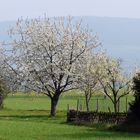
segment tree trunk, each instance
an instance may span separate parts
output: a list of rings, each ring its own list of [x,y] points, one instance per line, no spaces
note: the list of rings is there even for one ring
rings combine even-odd
[[[50,114],[51,116],[55,116],[56,114],[56,108],[59,98],[60,97],[55,96],[51,98],[51,109]]]
[[[114,106],[114,111],[116,114],[118,110],[117,109],[117,97],[115,93],[113,94],[114,98],[113,104]]]
[[[89,104],[91,96],[91,93],[88,93],[91,91],[85,91],[85,96],[86,108],[86,109],[88,113],[90,109],[89,108]]]
[[[88,113],[89,111],[89,102],[87,98],[86,99],[86,107]]]
[[[114,104],[114,112],[117,113],[117,102],[112,103]]]

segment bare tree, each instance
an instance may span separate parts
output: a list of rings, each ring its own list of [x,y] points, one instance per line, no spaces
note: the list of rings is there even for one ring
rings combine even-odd
[[[77,67],[82,64],[83,60],[88,57],[92,53],[92,49],[98,46],[98,42],[96,36],[93,36],[93,33],[82,27],[81,22],[73,22],[72,18],[62,18],[50,19],[46,17],[42,19],[21,20],[23,19],[18,20],[15,28],[11,29],[9,33],[13,41],[11,42],[12,48],[11,56],[7,60],[6,62],[9,67],[16,75],[17,79],[21,85],[31,90],[47,95],[51,100],[51,111],[50,113],[53,117],[56,113],[56,108],[60,95],[65,92],[74,88],[73,86],[77,79]]]

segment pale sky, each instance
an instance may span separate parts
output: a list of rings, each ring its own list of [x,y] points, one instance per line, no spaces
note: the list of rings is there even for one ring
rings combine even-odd
[[[112,17],[121,17],[136,18],[140,18],[140,0],[0,0],[0,21],[12,20],[16,20],[21,17],[25,17],[23,18],[30,17],[36,17],[43,16],[44,12],[48,17],[59,16],[69,16],[67,15],[74,16],[93,16]]]

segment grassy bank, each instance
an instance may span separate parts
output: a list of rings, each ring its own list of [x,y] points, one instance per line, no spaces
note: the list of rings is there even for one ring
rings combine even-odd
[[[136,134],[132,134],[116,132],[112,132],[110,131],[104,130],[104,127],[98,126],[96,125],[91,127],[85,126],[81,126],[71,125],[66,123],[66,119],[65,112],[58,112],[57,116],[53,118],[50,118],[47,114],[49,113],[46,111],[19,111],[13,110],[15,111],[9,110],[2,110],[0,116],[0,140],[51,140],[100,140],[123,140],[121,139],[128,140],[138,140],[140,139],[140,135]]]

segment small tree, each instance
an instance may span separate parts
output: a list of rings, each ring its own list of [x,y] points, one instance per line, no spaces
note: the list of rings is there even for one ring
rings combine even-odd
[[[98,79],[100,75],[97,74],[99,74],[98,71],[100,63],[100,58],[102,54],[102,53],[97,52],[97,53],[91,55],[91,57],[86,58],[89,60],[87,60],[80,65],[79,71],[81,71],[80,76],[79,74],[79,79],[77,85],[78,83],[78,88],[84,92],[86,107],[87,111],[90,111],[89,104],[92,96],[95,92],[101,88],[99,84],[99,83]]]
[[[131,103],[130,104],[130,110],[133,116],[136,116],[140,121],[140,72],[135,75],[137,76],[134,76],[133,81],[133,87],[132,88],[134,92],[134,96],[135,100]]]
[[[122,72],[121,65],[121,61],[119,60],[110,58],[106,56],[104,56],[104,58],[102,62],[102,68],[100,68],[101,77],[99,77],[99,81],[103,89],[104,94],[112,101],[114,108],[114,112],[118,112],[118,106],[120,99],[121,98],[125,96],[131,92],[131,75],[129,75],[130,77],[129,79],[128,76]]]
[[[16,76],[18,83],[27,88],[46,95],[51,99],[51,110],[50,115],[54,116],[56,112],[56,108],[59,98],[62,93],[75,88],[74,86],[77,79],[77,75],[76,70],[79,64],[80,66],[84,59],[90,56],[87,54],[92,53],[93,48],[97,47],[97,41],[96,37],[90,32],[82,27],[80,22],[76,23],[77,22],[72,22],[71,18],[62,19],[64,18],[51,19],[45,18],[44,19],[20,20],[17,21],[16,27],[10,30],[10,35],[12,38],[12,55],[8,58],[6,62],[10,69]]]

